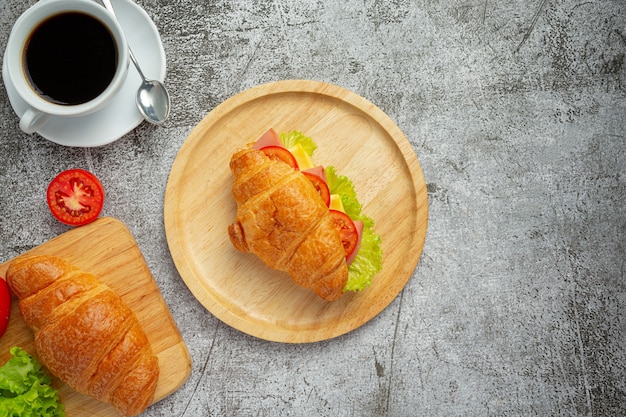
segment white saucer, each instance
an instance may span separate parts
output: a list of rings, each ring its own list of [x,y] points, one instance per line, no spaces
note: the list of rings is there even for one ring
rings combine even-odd
[[[135,96],[141,81],[140,77],[131,62],[127,79],[118,94],[108,106],[90,115],[65,118],[54,116],[36,133],[49,140],[63,146],[88,147],[100,146],[113,142],[139,125],[144,120],[135,105]],[[145,11],[131,0],[111,0],[130,47],[140,64],[145,76],[150,79],[164,80],[166,71],[166,59],[160,36],[154,23]],[[28,106],[17,94],[12,84],[5,73],[7,65],[3,65],[2,73],[6,90],[13,109],[20,118]]]

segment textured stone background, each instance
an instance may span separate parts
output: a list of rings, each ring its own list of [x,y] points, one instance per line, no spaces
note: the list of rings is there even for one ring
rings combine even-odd
[[[103,214],[123,220],[134,234],[186,340],[194,360],[191,378],[178,392],[148,410],[149,416],[439,416],[460,415],[626,416],[626,233],[626,3],[622,0],[447,1],[375,0],[284,0],[228,1],[138,0],[157,24],[165,44],[173,106],[172,118],[161,128],[144,124],[115,143],[94,149],[66,148],[20,132],[4,88],[0,88],[0,261],[5,261],[68,230],[49,216],[43,196],[48,181],[59,171],[76,165],[92,170],[101,178],[109,194]],[[218,321],[197,302],[180,278],[168,253],[163,226],[163,197],[169,169],[186,136],[208,111],[230,96],[260,83],[291,78],[323,80],[348,88],[380,106],[406,133],[421,163],[428,184],[430,212],[427,240],[420,263],[404,291],[377,318],[345,336],[312,345],[285,345],[254,339]],[[12,23],[33,0],[0,0],[0,46],[4,49]]]

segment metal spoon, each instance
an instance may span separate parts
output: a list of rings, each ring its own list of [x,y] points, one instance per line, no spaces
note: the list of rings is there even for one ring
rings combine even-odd
[[[157,125],[163,123],[169,114],[170,108],[170,99],[169,94],[164,84],[157,80],[148,80],[144,75],[130,47],[129,48],[129,55],[141,78],[142,82],[136,94],[136,105],[146,121]],[[117,19],[116,15],[110,0],[102,0],[106,9]]]

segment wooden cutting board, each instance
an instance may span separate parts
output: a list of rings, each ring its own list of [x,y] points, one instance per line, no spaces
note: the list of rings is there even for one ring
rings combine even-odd
[[[178,389],[190,375],[191,361],[188,350],[137,244],[127,227],[118,220],[106,217],[97,220],[91,224],[73,229],[29,251],[29,254],[47,254],[63,257],[81,269],[93,274],[116,291],[135,313],[149,339],[153,349],[159,360],[160,374],[154,401],[157,402]],[[53,386],[58,389],[61,400],[65,405],[68,416],[79,416],[116,417],[121,415],[111,406],[74,391],[54,377]],[[0,341],[0,365],[4,364],[11,356],[8,350],[13,346],[18,345],[31,354],[35,354],[33,334],[23,321],[17,305],[17,300],[13,298],[10,321],[7,331]],[[0,265],[0,277],[4,277],[10,261]]]

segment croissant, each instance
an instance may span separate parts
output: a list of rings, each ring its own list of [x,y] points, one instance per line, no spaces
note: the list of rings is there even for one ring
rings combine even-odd
[[[324,300],[331,301],[340,298],[347,280],[348,272],[343,245],[328,209],[310,182],[302,173],[279,161],[271,159],[262,152],[254,149],[246,149],[236,152],[231,158],[230,167],[234,177],[232,193],[237,205],[236,221],[228,227],[228,231],[231,242],[238,251],[254,253],[270,268],[287,272],[296,284],[311,289]]]
[[[34,332],[37,355],[50,372],[76,391],[111,404],[127,417],[141,413],[152,402],[157,383],[159,372],[157,357],[153,353],[148,340],[134,314],[115,292],[92,275],[82,271],[61,258],[49,256],[22,256],[12,261],[7,270],[6,277],[9,287],[19,300],[19,308],[25,322]]]

